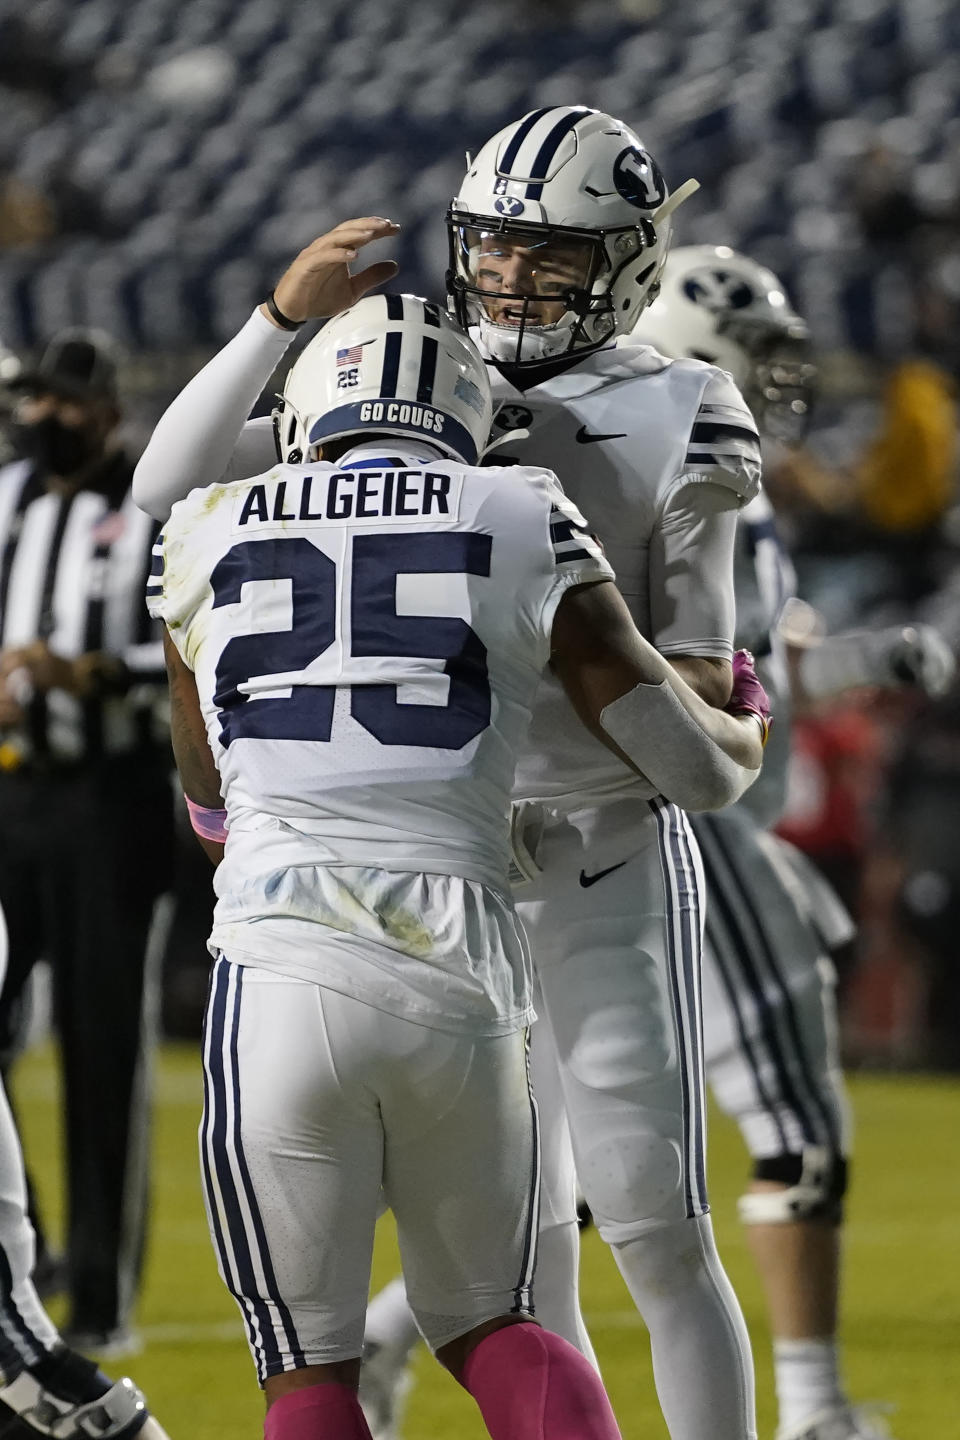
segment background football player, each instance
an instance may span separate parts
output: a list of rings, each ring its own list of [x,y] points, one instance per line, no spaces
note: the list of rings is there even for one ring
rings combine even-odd
[[[738,1207],[766,1290],[773,1334],[780,1440],[869,1440],[878,1433],[867,1415],[851,1406],[840,1374],[837,1342],[840,1242],[852,1126],[838,1054],[834,969],[827,952],[848,938],[850,921],[822,878],[810,882],[799,853],[768,831],[784,809],[789,755],[791,689],[802,703],[822,699],[855,685],[885,686],[913,683],[936,695],[948,688],[955,666],[938,633],[924,625],[828,637],[788,655],[785,609],[796,587],[792,567],[779,541],[770,502],[762,494],[745,507],[740,518],[736,556],[737,640],[758,654],[767,686],[777,697],[777,722],[759,783],[741,803],[720,815],[692,819],[709,883],[703,982],[706,1075],[721,1106],[737,1120],[754,1161],[753,1178]],[[626,344],[643,343],[672,358],[692,356],[720,366],[734,377],[750,405],[765,440],[774,445],[796,445],[805,430],[813,393],[814,368],[806,325],[789,304],[774,273],[728,248],[702,245],[674,248],[666,262],[659,298],[642,316]]]

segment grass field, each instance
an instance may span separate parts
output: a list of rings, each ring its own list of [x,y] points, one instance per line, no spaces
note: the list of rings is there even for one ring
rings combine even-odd
[[[863,1077],[851,1083],[858,1126],[855,1177],[848,1232],[844,1328],[847,1369],[856,1398],[887,1401],[896,1407],[889,1419],[898,1440],[960,1440],[960,1082],[913,1077]],[[202,1096],[197,1055],[190,1047],[166,1047],[160,1059],[157,1086],[152,1244],[138,1321],[145,1350],[122,1366],[135,1375],[174,1440],[255,1440],[260,1433],[261,1404],[236,1310],[217,1277],[199,1195],[195,1134]],[[666,1435],[653,1392],[646,1335],[604,1244],[592,1232],[585,1237],[582,1281],[584,1307],[625,1440],[661,1440]],[[744,1306],[754,1342],[758,1374],[760,1440],[772,1438],[774,1414],[766,1325],[757,1284],[733,1213],[745,1169],[738,1134],[724,1117],[714,1115],[711,1128],[710,1173],[714,1217],[722,1255]],[[59,1212],[57,1080],[50,1050],[42,1048],[22,1061],[16,1086],[30,1160],[54,1229]],[[424,1352],[420,1358],[405,1431],[408,1440],[478,1440],[484,1435],[472,1403]],[[393,1236],[385,1223],[378,1241],[373,1283],[388,1279],[395,1267]]]

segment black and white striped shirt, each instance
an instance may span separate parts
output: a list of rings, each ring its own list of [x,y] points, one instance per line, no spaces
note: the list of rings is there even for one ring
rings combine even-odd
[[[18,759],[56,763],[131,751],[153,742],[153,716],[165,677],[159,629],[146,612],[143,596],[158,525],[135,506],[130,493],[131,461],[119,451],[105,462],[92,487],[68,493],[46,488],[29,461],[16,461],[0,468],[0,651],[44,640],[55,653],[69,659],[98,650],[124,661],[132,681],[125,694],[82,701],[59,689],[31,699],[22,733],[6,737],[7,768],[15,768]]]

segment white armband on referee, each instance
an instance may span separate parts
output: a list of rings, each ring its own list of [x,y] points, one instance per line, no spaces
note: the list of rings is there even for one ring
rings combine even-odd
[[[639,685],[604,708],[599,719],[604,731],[665,798],[690,811],[718,810],[736,801],[761,773],[738,764],[693,719],[667,680],[658,685]]]

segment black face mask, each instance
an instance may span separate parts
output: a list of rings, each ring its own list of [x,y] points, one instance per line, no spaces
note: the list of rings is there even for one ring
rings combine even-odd
[[[86,428],[77,428],[66,425],[54,416],[48,416],[41,421],[28,424],[21,423],[16,426],[16,437],[21,455],[34,461],[40,472],[61,477],[68,477],[85,468],[98,455],[99,443]]]

